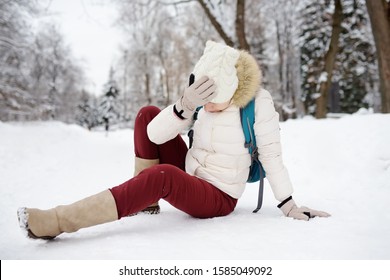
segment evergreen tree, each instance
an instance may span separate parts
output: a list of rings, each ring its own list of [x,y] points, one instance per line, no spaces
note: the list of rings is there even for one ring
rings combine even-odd
[[[94,127],[98,126],[99,124],[99,120],[98,109],[96,105],[96,98],[93,97],[85,92],[83,92],[81,103],[78,107],[78,113],[76,118],[76,122],[80,125],[89,129],[90,130]]]
[[[342,112],[349,113],[354,113],[360,108],[365,107],[367,108],[369,104],[366,102],[365,97],[367,93],[369,84],[374,79],[376,66],[375,59],[375,50],[371,36],[370,31],[367,27],[368,21],[368,17],[364,0],[344,0],[344,18],[343,29],[340,40],[340,52],[338,58],[338,68],[335,73],[340,81],[340,108]]]
[[[120,123],[123,119],[123,113],[122,115],[123,110],[121,104],[118,99],[119,93],[118,87],[116,82],[114,79],[114,71],[111,66],[109,77],[109,81],[105,85],[105,94],[100,98],[99,102],[98,111],[100,123],[104,125],[107,132],[109,130],[111,125]]]
[[[349,113],[356,112],[359,108],[369,106],[365,98],[368,91],[369,84],[375,79],[375,57],[373,43],[371,39],[367,13],[363,0],[343,0],[343,12],[344,16],[342,24],[342,31],[339,42],[340,48],[333,74],[333,90],[338,90],[339,108],[340,112]],[[324,56],[327,50],[330,38],[331,26],[331,21],[333,10],[332,1],[321,0],[319,1],[310,1],[302,11],[302,29],[300,45],[301,49],[302,98],[305,105],[306,113],[313,114],[315,111],[315,100],[318,96],[319,87],[320,83],[324,77],[323,73],[324,67]]]
[[[331,29],[329,22],[331,18],[331,13],[329,9],[329,1],[320,0],[318,1],[310,1],[305,8],[301,11],[302,15],[302,32],[300,37],[301,57],[302,92],[302,99],[307,114],[314,114],[315,110],[315,100],[319,95],[319,87],[321,74],[324,68],[324,56],[327,44],[330,39]]]

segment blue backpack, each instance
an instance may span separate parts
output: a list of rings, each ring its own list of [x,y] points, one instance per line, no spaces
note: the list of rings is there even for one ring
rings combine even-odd
[[[253,183],[254,182],[260,181],[259,185],[258,202],[257,206],[253,213],[257,213],[261,209],[262,205],[263,198],[264,180],[266,174],[258,158],[258,148],[256,144],[256,140],[254,131],[255,115],[255,97],[243,108],[240,109],[241,122],[245,138],[245,142],[244,144],[248,151],[251,157],[251,164],[247,182]],[[193,129],[191,129],[188,134],[189,138],[189,145],[191,149],[193,140]],[[193,120],[196,122],[199,111],[202,107],[198,107],[194,113]]]

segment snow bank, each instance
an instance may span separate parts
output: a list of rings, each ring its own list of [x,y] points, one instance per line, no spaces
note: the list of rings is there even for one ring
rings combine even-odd
[[[288,168],[295,190],[294,196],[297,203],[330,212],[333,217],[326,219],[315,219],[305,222],[285,218],[276,207],[276,202],[266,182],[263,209],[257,214],[250,213],[256,205],[257,184],[249,184],[234,213],[227,217],[202,220],[192,218],[162,201],[162,214],[154,216],[139,215],[112,223],[81,230],[73,234],[64,234],[50,242],[28,240],[20,231],[16,215],[17,208],[21,206],[47,208],[60,204],[66,204],[120,183],[131,177],[133,170],[133,133],[130,129],[111,132],[107,138],[103,132],[89,132],[77,126],[55,122],[13,123],[0,123],[0,239],[0,259],[283,259],[390,259],[390,215],[388,209],[388,199],[390,195],[390,115],[370,114],[349,116],[338,119],[316,120],[311,119],[291,120],[281,124],[281,129],[285,164]]]

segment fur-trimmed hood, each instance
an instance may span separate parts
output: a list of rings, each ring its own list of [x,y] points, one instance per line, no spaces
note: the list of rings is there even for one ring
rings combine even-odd
[[[262,74],[257,62],[254,57],[244,50],[240,50],[240,55],[235,66],[237,70],[238,86],[232,98],[232,103],[238,107],[241,108],[245,107],[256,95],[261,86]]]

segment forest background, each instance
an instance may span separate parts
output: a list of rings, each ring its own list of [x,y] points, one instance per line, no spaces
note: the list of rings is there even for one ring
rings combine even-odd
[[[162,108],[176,101],[183,92],[188,83],[188,77],[202,53],[206,40],[214,40],[241,49],[248,50],[257,60],[263,72],[263,85],[273,96],[281,121],[311,115],[317,118],[331,117],[353,113],[364,107],[375,112],[390,113],[390,4],[388,0],[274,0],[178,0],[174,1],[120,0],[110,1],[118,10],[118,16],[115,20],[117,28],[121,30],[123,44],[115,51],[120,54],[107,71],[107,80],[99,93],[90,92],[87,86],[86,69],[74,55],[58,23],[48,22],[38,27],[34,25],[34,20],[45,15],[50,1],[0,0],[0,121],[58,120],[67,123],[76,123],[90,129],[103,126],[132,127],[134,117],[141,106],[154,105]],[[100,0],[95,5],[107,5],[108,1]]]

